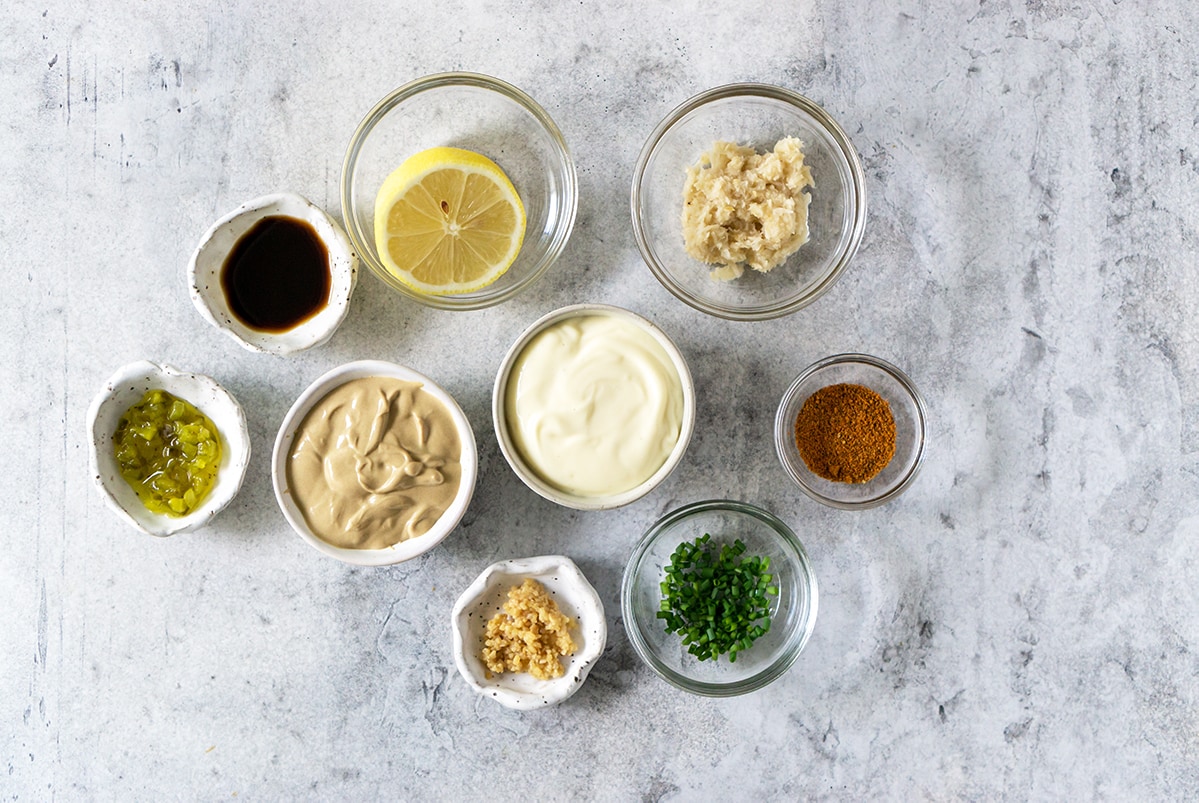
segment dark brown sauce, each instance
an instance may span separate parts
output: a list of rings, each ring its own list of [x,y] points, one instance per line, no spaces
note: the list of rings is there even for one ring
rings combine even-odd
[[[225,262],[221,275],[221,285],[232,312],[245,325],[258,331],[279,333],[290,330],[310,319],[327,306],[331,283],[328,251],[313,227],[303,220],[282,216],[265,217],[251,227],[237,242]]]

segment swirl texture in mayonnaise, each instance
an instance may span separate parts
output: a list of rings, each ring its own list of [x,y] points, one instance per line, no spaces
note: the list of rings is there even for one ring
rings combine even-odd
[[[517,357],[509,378],[504,406],[510,435],[526,464],[547,483],[564,492],[580,496],[599,497],[625,493],[646,481],[666,462],[679,440],[683,415],[683,390],[679,372],[664,348],[646,328],[625,317],[609,314],[586,314],[557,321],[533,337]]]

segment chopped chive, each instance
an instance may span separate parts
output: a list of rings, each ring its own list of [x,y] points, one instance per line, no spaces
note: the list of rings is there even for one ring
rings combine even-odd
[[[778,585],[770,585],[776,577],[769,573],[770,558],[755,556],[743,557],[748,548],[740,538],[718,547],[711,543],[711,535],[707,533],[691,542],[681,542],[674,551],[660,586],[662,600],[658,618],[664,621],[667,633],[677,633],[690,653],[700,660],[713,660],[726,653],[731,663],[770,629],[770,606],[766,596],[778,596]]]

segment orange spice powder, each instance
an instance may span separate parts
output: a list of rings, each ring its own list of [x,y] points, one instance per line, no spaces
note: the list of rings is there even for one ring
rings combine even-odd
[[[801,457],[812,472],[829,481],[852,483],[865,483],[875,477],[891,460],[895,454],[896,428],[890,405],[878,393],[862,385],[842,383],[824,387],[812,394],[804,403],[795,421],[795,438]]]

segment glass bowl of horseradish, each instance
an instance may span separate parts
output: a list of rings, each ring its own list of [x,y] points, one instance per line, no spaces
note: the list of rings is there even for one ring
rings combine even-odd
[[[823,504],[840,509],[863,509],[878,506],[901,495],[918,475],[925,453],[927,418],[925,403],[911,379],[901,370],[883,359],[863,354],[839,354],[822,359],[801,372],[785,393],[776,412],[774,437],[777,454],[785,471],[804,493]]]
[[[430,551],[455,530],[471,502],[478,473],[477,448],[470,423],[453,397],[429,378],[409,368],[384,361],[366,360],[347,363],[322,375],[301,394],[285,416],[276,438],[272,459],[272,479],[276,498],[286,520],[302,539],[323,554],[354,565],[381,566],[403,562]]]
[[[455,72],[429,75],[400,86],[379,101],[360,122],[349,143],[342,166],[340,193],[347,232],[361,260],[383,283],[410,299],[441,310],[474,310],[502,303],[526,289],[548,270],[565,248],[574,223],[579,196],[574,162],[561,132],[547,112],[529,94],[499,79],[475,73]]]
[[[581,510],[602,510],[624,506],[648,494],[669,476],[682,459],[691,438],[695,420],[695,389],[685,358],[669,337],[650,321],[627,310],[607,305],[581,304],[558,309],[537,320],[518,337],[503,359],[493,388],[492,409],[495,430],[502,453],[517,476],[535,493],[560,505]]]
[[[765,84],[741,83],[712,88],[684,102],[659,123],[644,145],[633,174],[630,203],[634,236],[646,264],[667,290],[692,307],[712,315],[732,320],[763,320],[787,315],[815,301],[836,283],[856,253],[863,234],[866,211],[865,177],[858,155],[842,127],[815,102],[789,89]]]

